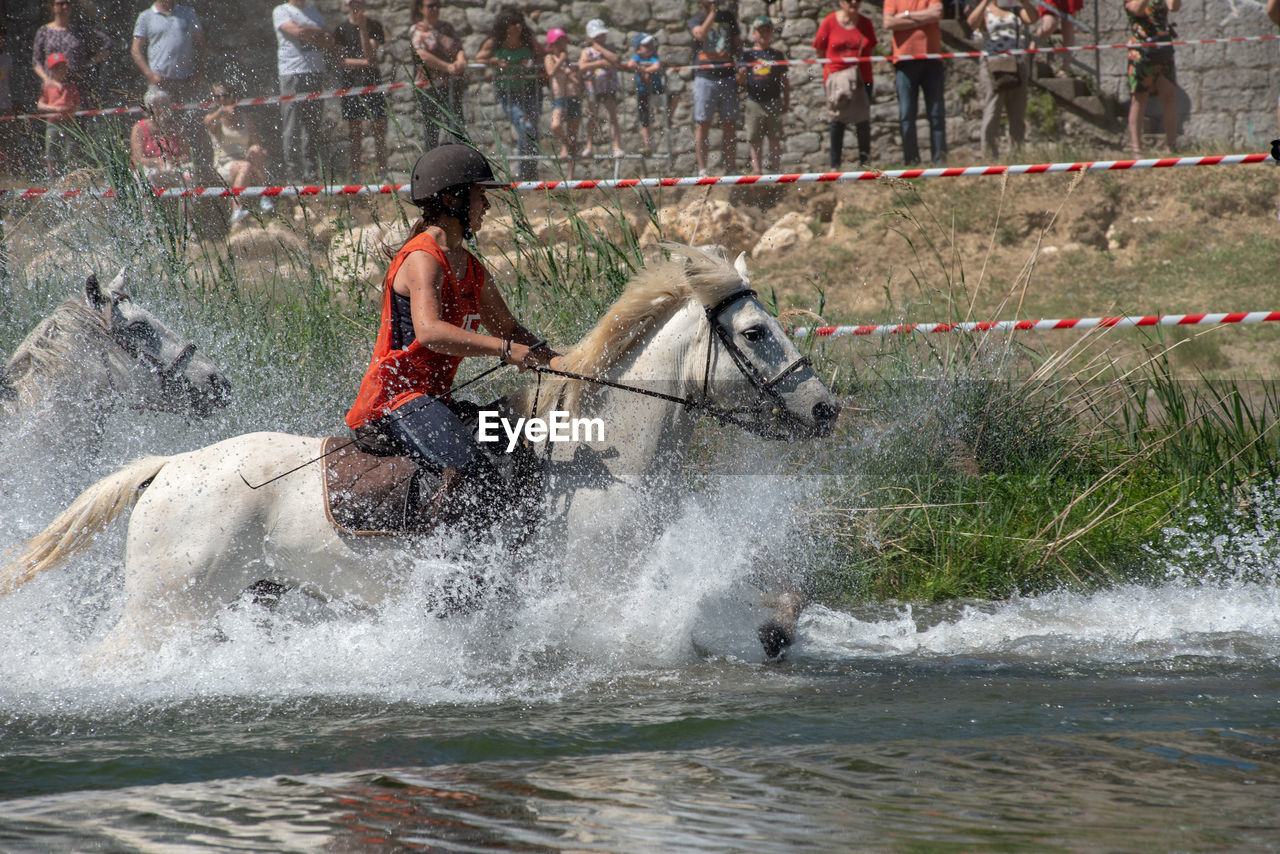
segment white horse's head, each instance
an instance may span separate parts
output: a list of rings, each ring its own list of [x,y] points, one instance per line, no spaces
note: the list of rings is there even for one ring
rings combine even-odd
[[[819,379],[782,328],[751,291],[743,257],[734,266],[693,247],[667,243],[673,261],[651,265],[635,276],[598,324],[565,355],[565,369],[587,376],[620,379],[627,370],[637,371],[635,378],[660,385],[690,408],[735,424],[765,438],[796,439],[823,436],[832,431],[841,409],[839,401]],[[552,390],[542,397],[544,407],[551,399],[575,408],[577,396],[587,391],[584,383],[571,383],[563,391]]]
[[[112,355],[123,367],[133,382],[131,398],[135,406],[162,412],[190,413],[203,417],[230,401],[230,385],[211,360],[199,351],[195,345],[145,309],[133,302],[126,290],[126,277],[123,269],[104,291],[94,275],[90,275],[84,285],[84,303],[90,310],[100,315],[111,338],[123,353]]]
[[[717,258],[689,247],[671,247],[672,253],[684,259],[688,281],[705,320],[699,321],[703,356],[696,349],[686,361],[686,374],[701,386],[696,393],[747,430],[769,438],[790,439],[824,436],[832,432],[842,408],[837,398],[816,375],[809,360],[801,355],[776,318],[765,308],[751,288],[744,255],[740,254],[732,267]]]

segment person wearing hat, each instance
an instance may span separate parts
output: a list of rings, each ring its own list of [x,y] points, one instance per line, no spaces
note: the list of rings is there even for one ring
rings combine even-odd
[[[551,91],[552,107],[550,130],[559,143],[559,158],[566,163],[566,179],[574,180],[578,145],[578,134],[582,112],[582,96],[584,88],[580,68],[569,60],[567,33],[560,27],[550,29],[546,35],[545,69]]]
[[[767,169],[775,173],[780,170],[784,114],[790,111],[791,92],[787,66],[774,64],[786,61],[786,54],[772,46],[774,27],[771,17],[761,15],[754,19],[751,26],[753,47],[743,51],[742,60],[745,64],[738,70],[738,83],[746,96],[745,125],[753,171],[759,175],[765,170],[764,143],[768,141]]]
[[[46,113],[45,154],[47,173],[51,180],[70,170],[76,149],[74,137],[71,130],[74,121],[73,114],[80,108],[81,96],[78,88],[68,80],[68,60],[62,53],[53,53],[46,58],[46,76],[37,105],[40,112]]]
[[[588,44],[581,52],[578,65],[586,80],[591,99],[586,124],[584,156],[590,157],[600,106],[604,107],[609,123],[613,158],[620,158],[625,153],[621,144],[621,130],[617,114],[619,85],[618,69],[621,63],[619,56],[608,44],[608,30],[602,19],[592,19],[585,25]]]
[[[652,34],[640,33],[633,38],[632,46],[634,51],[627,64],[635,75],[638,123],[642,133],[642,150],[646,153],[652,150],[651,136],[652,114],[650,99],[656,95],[664,95],[666,91],[663,70],[657,52],[658,41]]]
[[[523,369],[550,365],[559,369],[559,356],[514,318],[489,272],[467,248],[467,242],[480,227],[489,205],[484,190],[500,186],[483,154],[464,144],[445,144],[419,157],[411,175],[411,199],[422,213],[392,261],[385,277],[381,319],[371,361],[345,420],[361,444],[380,439],[415,460],[422,468],[440,475],[447,490],[468,489],[478,496],[496,483],[496,471],[476,441],[474,428],[465,424],[466,406],[448,397],[460,361],[467,356],[491,357]],[[424,405],[422,398],[441,397]]]

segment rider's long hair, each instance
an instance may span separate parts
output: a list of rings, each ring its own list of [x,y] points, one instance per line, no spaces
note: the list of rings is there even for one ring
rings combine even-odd
[[[443,195],[467,200],[465,204],[469,206],[469,184],[459,184],[445,189],[430,198],[419,203],[421,217],[412,225],[404,242],[398,247],[383,245],[382,250],[388,259],[394,259],[407,244],[430,227],[437,224],[445,217],[459,218],[459,209],[456,203],[450,206],[442,199]],[[464,209],[461,215],[466,217],[470,210]]]

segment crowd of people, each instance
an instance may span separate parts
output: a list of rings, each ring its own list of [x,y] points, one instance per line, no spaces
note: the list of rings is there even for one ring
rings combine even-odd
[[[486,65],[499,105],[515,134],[517,174],[526,180],[537,175],[544,93],[550,99],[549,146],[571,179],[579,159],[595,156],[598,137],[609,139],[600,157],[624,156],[620,105],[633,98],[643,153],[652,149],[656,102],[669,122],[674,107],[658,36],[641,32],[621,41],[602,18],[589,21],[578,38],[558,26],[539,34],[518,6],[500,8],[474,58],[467,55],[461,35],[441,17],[441,0],[412,0],[412,24],[402,37],[411,51],[423,147],[468,138],[462,104],[471,64]],[[983,103],[981,138],[987,154],[997,157],[1005,123],[1014,148],[1024,144],[1032,57],[1005,53],[1042,43],[1057,33],[1070,45],[1081,0],[945,0],[885,0],[877,21],[863,13],[862,0],[836,0],[837,8],[819,22],[811,44],[822,66],[830,169],[843,167],[846,129],[852,124],[861,166],[872,162],[871,106],[876,96],[872,57],[883,41],[891,60],[903,162],[921,161],[916,119],[922,95],[929,129],[929,160],[937,166],[947,159],[945,62],[917,56],[942,51],[940,22],[945,15],[961,15],[984,42],[978,85]],[[234,105],[236,92],[204,75],[207,41],[197,11],[171,0],[156,0],[136,17],[129,53],[146,89],[146,116],[131,129],[130,148],[135,164],[154,182],[294,183],[314,181],[330,154],[324,100],[298,99],[280,103],[280,163],[274,163],[255,123]],[[686,22],[691,39],[693,151],[700,174],[710,170],[712,129],[719,129],[721,168],[736,173],[740,126],[745,135],[753,172],[780,171],[785,119],[792,109],[792,75],[773,20],[765,14],[744,23],[734,0],[696,0],[698,7]],[[366,12],[364,0],[345,0],[345,18],[333,25],[307,0],[286,0],[272,9],[280,96],[383,83],[383,52],[389,44],[386,28]],[[117,46],[107,34],[76,17],[72,0],[50,0],[51,20],[34,35],[30,61],[42,87],[36,107],[44,116],[44,165],[53,179],[78,163],[75,111],[100,106],[90,81]],[[1176,37],[1169,19],[1181,0],[1120,0],[1129,26],[1129,149],[1139,155],[1148,97],[1155,94],[1162,108],[1167,149],[1177,144],[1176,74],[1172,47],[1151,44]],[[351,181],[387,176],[387,95],[376,93],[341,98]],[[0,112],[17,109],[8,89],[13,61],[0,28]],[[211,101],[212,110],[170,110],[169,104]],[[363,163],[365,137],[372,138],[373,163]]]

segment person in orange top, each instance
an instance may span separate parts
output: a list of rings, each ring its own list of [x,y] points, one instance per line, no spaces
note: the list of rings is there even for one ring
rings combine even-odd
[[[47,78],[43,84],[37,105],[39,110],[46,115],[45,150],[47,172],[50,179],[56,179],[62,170],[68,172],[76,149],[74,136],[71,131],[74,121],[73,114],[80,108],[81,96],[79,89],[68,80],[68,60],[62,53],[52,53],[47,59]]]
[[[930,128],[931,159],[934,166],[944,165],[946,156],[945,73],[942,59],[909,59],[904,57],[922,54],[935,54],[941,52],[941,22],[943,6],[940,0],[885,0],[883,11],[883,26],[891,35],[904,160],[909,166],[920,161],[916,127],[919,94],[923,89]]]
[[[485,502],[482,496],[497,483],[497,471],[475,439],[475,428],[464,422],[467,406],[448,397],[459,362],[466,356],[490,356],[523,369],[544,366],[559,368],[559,356],[516,320],[487,270],[465,245],[478,229],[489,206],[484,189],[499,186],[486,159],[471,146],[446,143],[419,157],[411,176],[411,198],[423,213],[391,263],[385,279],[381,321],[371,361],[346,420],[361,444],[382,439],[426,469],[441,475],[448,491],[468,490],[491,522],[498,502]]]

